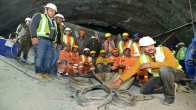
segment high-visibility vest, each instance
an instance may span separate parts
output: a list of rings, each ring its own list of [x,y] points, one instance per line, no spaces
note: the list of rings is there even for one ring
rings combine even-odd
[[[186,47],[182,47],[177,51],[176,56],[176,58],[178,61],[186,59],[185,58],[187,48]]]
[[[57,31],[57,27],[56,22],[53,22],[52,24],[52,19],[51,21],[48,20],[51,18],[48,18],[48,16],[44,14],[39,14],[41,15],[41,19],[39,23],[39,25],[37,29],[37,36],[48,37],[49,37],[50,33],[50,30],[49,23],[50,21],[51,22],[51,26],[53,23],[55,25],[50,28],[55,28]]]
[[[92,57],[88,57],[84,55],[81,55],[82,63],[88,62],[89,63],[93,62],[92,61]]]
[[[131,48],[132,42],[132,40],[129,40],[127,45],[125,44],[123,40],[121,40],[118,44],[119,53],[122,55],[125,48]]]
[[[140,51],[136,43],[135,42],[131,45],[133,45],[133,50],[134,48],[133,52],[134,50],[133,56],[136,56],[134,57],[139,56],[140,56]]]
[[[64,35],[63,37],[63,41],[66,45],[70,45],[71,47],[72,48],[74,44],[74,38],[71,36],[67,37],[69,36]]]
[[[163,48],[161,47],[156,47],[155,60],[157,62],[163,62],[165,60],[165,56],[163,50]],[[140,56],[140,60],[141,64],[143,64],[151,62],[153,60],[149,57],[151,56],[145,55],[143,52]],[[155,77],[159,76],[158,72],[160,71],[154,70],[153,72],[151,68],[148,68],[147,71],[153,75]],[[181,69],[182,68],[181,65],[178,64],[178,67],[176,68]],[[176,63],[178,63],[177,60]]]

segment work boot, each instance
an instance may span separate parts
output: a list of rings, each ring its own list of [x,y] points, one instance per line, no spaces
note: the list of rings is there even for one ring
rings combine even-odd
[[[35,77],[38,79],[43,79],[43,73],[35,73]]]
[[[43,76],[43,78],[50,80],[52,80],[52,78],[47,74],[49,73],[44,73]]]
[[[174,103],[175,101],[175,97],[173,96],[166,96],[163,103],[165,105],[169,105]]]

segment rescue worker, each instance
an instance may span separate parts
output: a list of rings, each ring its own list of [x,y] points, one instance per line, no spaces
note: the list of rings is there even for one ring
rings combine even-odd
[[[85,29],[81,28],[80,28],[79,32],[79,36],[76,40],[77,44],[78,44],[80,56],[82,53],[84,48],[86,48],[86,42],[88,42],[88,35],[87,37]]]
[[[176,49],[176,55],[175,56],[179,63],[183,68],[184,69],[185,69],[185,65],[184,62],[186,54],[187,47],[184,46],[186,45],[182,42],[179,42],[176,46],[177,51]]]
[[[112,52],[112,51],[115,47],[115,44],[113,39],[112,38],[112,34],[110,33],[105,33],[105,38],[103,42],[103,46],[102,46],[106,53],[106,55],[107,53],[109,57],[110,56]]]
[[[57,12],[57,8],[55,4],[51,3],[49,3],[45,5],[44,8],[45,9],[43,14],[41,13],[36,13],[33,18],[32,20],[31,27],[31,32],[32,36],[31,41],[32,39],[32,45],[36,46],[35,47],[35,72],[37,77],[40,78],[44,78],[51,79],[48,75],[48,74],[50,70],[50,66],[52,51],[52,42],[56,40],[57,34],[57,27],[56,23],[54,19],[55,13]]]
[[[79,72],[80,74],[85,75],[89,73],[90,71],[91,73],[92,68],[94,68],[93,62],[92,61],[92,57],[90,55],[90,49],[88,48],[84,48],[83,53],[84,54],[80,55],[80,59]]]
[[[108,57],[107,59],[106,52],[105,50],[100,50],[100,53],[96,60],[96,71],[100,73],[105,72],[110,72],[111,70],[111,64],[110,66],[111,61]]]
[[[123,55],[123,52],[125,48],[131,48],[133,42],[129,37],[129,33],[125,32],[122,34],[123,39],[122,37],[122,41],[121,39],[118,43],[119,54],[122,55]]]
[[[119,70],[119,69],[120,59],[121,61],[119,54],[119,50],[116,48],[115,47],[112,51],[112,56],[109,57],[110,61],[111,59],[112,64],[111,71],[116,72],[120,71]]]
[[[72,31],[71,28],[67,27],[66,27],[64,31],[65,35],[64,34],[62,39],[64,47],[68,45],[72,46],[71,47],[72,49],[73,45],[75,45],[75,40],[73,36],[71,35]]]
[[[90,50],[90,55],[92,58],[93,65],[95,65],[97,56],[96,53],[96,51],[92,50],[91,52]]]
[[[139,33],[137,32],[133,34],[133,41],[131,51],[132,49],[132,56],[136,57],[134,58],[137,59],[140,55],[140,49],[138,43],[139,43],[139,39],[143,36]]]
[[[56,44],[57,42],[57,48],[58,46],[61,50],[63,44],[61,43],[63,43],[62,39],[64,32],[63,34],[65,26],[64,23],[65,19],[63,15],[59,13],[54,16],[57,24],[57,31],[58,29],[57,39]]]
[[[72,63],[73,64],[77,64],[77,66],[80,62],[80,57],[78,49],[78,45],[74,45],[72,51],[71,55]]]
[[[180,66],[176,61],[175,57],[173,56],[171,51],[166,47],[155,47],[155,43],[156,43],[151,37],[147,36],[145,36],[139,40],[139,45],[141,48],[142,53],[139,58],[137,62],[131,67],[130,68],[119,75],[119,78],[113,81],[113,87],[119,87],[122,83],[131,78],[138,73],[143,71],[146,72],[146,71],[150,74],[152,74],[152,78],[149,79],[146,84],[145,83],[141,89],[141,92],[145,94],[159,93],[161,89],[160,90],[161,86],[163,88],[163,92],[165,97],[164,104],[170,104],[174,103],[175,97],[175,81],[178,81],[184,78],[184,74],[180,67]]]
[[[86,47],[90,49],[92,51],[96,51],[96,55],[98,55],[100,50],[101,50],[101,45],[97,38],[95,36],[91,36],[91,38],[87,43]]]
[[[57,73],[58,71],[57,76],[58,74],[62,75],[66,74],[67,75],[72,72],[71,69],[72,71],[72,67],[71,63],[72,65],[72,60],[71,56],[72,54],[71,47],[72,46],[68,45],[62,50],[61,49],[57,62]]]
[[[30,30],[30,26],[32,19],[28,17],[26,19],[25,17],[25,22],[20,24],[19,25],[17,28],[16,32],[18,36],[17,37],[17,41],[19,42],[20,46],[19,53],[18,51],[17,57],[23,62],[24,62],[28,63],[27,62],[28,53],[31,47],[31,39]],[[21,55],[22,54],[23,54],[21,59],[20,59]]]
[[[126,70],[131,67],[134,63],[134,58],[135,57],[131,56],[131,49],[130,48],[126,48],[124,51],[124,53],[122,57],[121,55],[120,64],[120,65],[124,72],[125,69]]]
[[[63,36],[64,26],[64,22],[63,24],[64,18],[65,17],[61,14],[59,13],[54,16],[55,18],[55,20],[57,24],[57,30],[58,32],[56,41],[53,46],[53,53],[51,59],[52,59],[51,61],[51,65],[50,63],[51,67],[50,73],[54,74],[55,73],[57,72],[56,62],[58,58],[60,51],[61,50],[63,46],[63,42],[61,40]]]

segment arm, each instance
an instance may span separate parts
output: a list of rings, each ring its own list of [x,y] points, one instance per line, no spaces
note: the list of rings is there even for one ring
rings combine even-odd
[[[37,37],[37,28],[39,24],[41,17],[41,15],[39,14],[37,14],[33,17],[30,29],[31,34],[32,38]]]
[[[136,63],[132,65],[134,66],[132,66],[128,69],[124,71],[124,72],[120,74],[120,78],[122,81],[126,81],[127,80],[136,74],[140,69],[140,63],[139,59],[135,62]]]

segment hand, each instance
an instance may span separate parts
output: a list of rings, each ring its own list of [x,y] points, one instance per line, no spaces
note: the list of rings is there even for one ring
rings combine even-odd
[[[143,70],[144,69],[151,68],[151,67],[150,63],[147,63],[140,65],[140,69]]]
[[[39,40],[38,38],[34,37],[30,40],[32,41],[32,45],[34,45],[38,44]]]
[[[115,79],[117,80],[113,80],[112,83],[112,88],[119,88],[123,81],[120,79]]]

